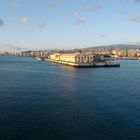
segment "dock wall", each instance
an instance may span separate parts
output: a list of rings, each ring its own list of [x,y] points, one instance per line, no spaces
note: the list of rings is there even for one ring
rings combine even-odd
[[[66,65],[76,67],[82,68],[83,67],[120,67],[120,64],[116,62],[108,62],[110,63],[105,62],[101,62],[87,63],[78,63],[80,64],[71,62],[66,62],[58,60],[48,59],[44,59],[47,61],[48,61],[52,62]]]

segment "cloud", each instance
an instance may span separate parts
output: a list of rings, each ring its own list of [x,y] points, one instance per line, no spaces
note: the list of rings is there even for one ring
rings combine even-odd
[[[49,10],[53,10],[64,2],[64,0],[53,0],[49,1],[49,2],[47,6]]]
[[[3,20],[1,18],[0,20],[0,26],[3,26],[5,24]]]
[[[40,29],[44,29],[48,26],[46,22],[41,22],[43,23],[31,24],[30,23],[28,30],[24,31],[25,34],[30,34],[28,33],[34,32]]]
[[[11,9],[13,10],[17,9],[20,5],[19,2],[13,2],[10,6]]]
[[[9,8],[13,10],[15,10],[20,7],[21,4],[23,0],[14,0],[10,5],[10,7]]]
[[[140,2],[140,0],[134,0],[134,2]]]
[[[140,16],[132,16],[128,19],[131,21],[136,22],[140,22]]]
[[[43,29],[47,27],[47,23],[43,22],[45,23],[40,23],[35,26],[39,29]]]
[[[86,8],[87,11],[94,12],[99,11],[101,8],[101,6],[97,5],[87,5]]]
[[[107,37],[107,35],[103,34],[100,36],[103,38]]]
[[[138,45],[140,45],[140,42],[127,42],[127,44]]]
[[[38,29],[43,29],[47,27],[47,23],[45,22],[41,22],[43,23],[37,23],[32,25],[32,28],[34,31]]]
[[[86,22],[86,20],[84,16],[82,16],[79,12],[75,12],[76,22],[77,23],[81,24],[85,24]]]
[[[21,23],[24,24],[28,24],[29,23],[29,19],[26,17],[22,17],[20,20]]]

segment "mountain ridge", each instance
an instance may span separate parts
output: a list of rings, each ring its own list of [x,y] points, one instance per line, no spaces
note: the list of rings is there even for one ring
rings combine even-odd
[[[0,53],[8,52],[11,53],[17,52],[26,51],[27,49],[21,47],[8,44],[0,44]]]
[[[91,47],[87,47],[87,49],[97,49],[102,48],[113,49],[117,48],[115,49],[140,49],[140,44],[114,44],[110,45],[100,46]]]

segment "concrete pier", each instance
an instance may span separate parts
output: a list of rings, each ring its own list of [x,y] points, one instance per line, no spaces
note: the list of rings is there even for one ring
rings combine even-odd
[[[66,65],[75,67],[79,68],[90,67],[120,67],[120,63],[115,62],[111,61],[105,62],[101,62],[87,63],[78,63],[66,62],[58,60],[46,59],[44,59],[44,60],[52,62]]]

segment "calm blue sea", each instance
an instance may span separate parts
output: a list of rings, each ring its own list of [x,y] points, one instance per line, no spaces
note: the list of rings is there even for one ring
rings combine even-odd
[[[43,61],[38,61],[30,57],[0,57],[0,140],[139,140],[140,138],[140,61],[129,60],[119,61],[121,64],[121,68],[75,68]]]

